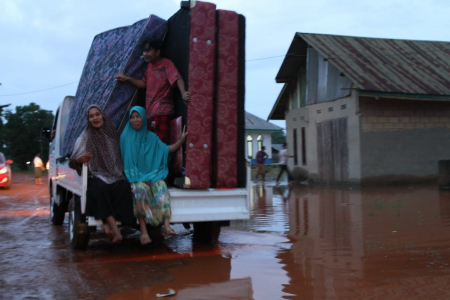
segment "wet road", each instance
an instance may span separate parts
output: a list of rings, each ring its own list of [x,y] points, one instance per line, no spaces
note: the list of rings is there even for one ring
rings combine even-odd
[[[45,186],[36,186],[30,176],[16,175],[11,190],[0,190],[0,299],[156,299],[156,293],[166,293],[170,287],[178,293],[174,296],[162,299],[450,299],[450,193],[439,192],[436,186],[423,186],[355,189],[296,186],[292,189],[255,185],[251,191],[251,220],[236,222],[223,229],[217,246],[206,246],[192,242],[192,233],[179,225],[174,226],[179,235],[164,242],[141,247],[137,235],[128,236],[121,244],[113,245],[100,233],[94,234],[86,251],[74,251],[69,247],[67,218],[62,226],[52,226],[49,219],[48,194]]]

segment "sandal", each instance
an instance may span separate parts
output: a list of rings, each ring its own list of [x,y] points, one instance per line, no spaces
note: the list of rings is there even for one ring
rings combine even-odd
[[[151,243],[152,241],[148,235],[149,234],[141,234],[140,239],[141,245],[143,245]]]

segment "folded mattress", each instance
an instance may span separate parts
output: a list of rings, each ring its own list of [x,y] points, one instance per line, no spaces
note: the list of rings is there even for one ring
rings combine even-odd
[[[122,71],[127,75],[136,78],[142,78],[146,68],[146,62],[140,58],[142,54],[141,44],[144,39],[153,36],[158,39],[163,39],[167,29],[167,21],[151,14],[150,17],[137,22],[130,26],[122,27],[104,32],[94,37],[78,86],[69,118],[69,126],[66,131],[63,146],[63,154],[71,153],[76,140],[87,123],[85,112],[88,106],[95,103],[103,107],[106,115],[111,121],[118,128],[136,91],[135,87],[129,84],[116,81],[115,76]]]
[[[217,87],[215,120],[216,129],[215,140],[216,150],[213,156],[214,176],[217,187],[226,187],[233,188],[237,186],[237,150],[238,117],[237,113],[238,109],[238,42],[239,38],[238,15],[235,11],[217,10],[218,19],[217,50],[218,73],[217,71]]]
[[[183,152],[185,183],[184,187],[197,188],[222,187],[245,187],[245,170],[246,170],[244,137],[245,59],[245,18],[232,11],[217,10],[214,4],[198,1],[190,3],[183,0],[181,9],[168,20],[168,29],[164,44],[163,55],[173,61],[185,81],[192,96],[192,101],[187,105],[183,102],[180,94],[176,90],[175,97],[175,110],[177,115],[183,117],[183,124],[187,124],[188,138]]]

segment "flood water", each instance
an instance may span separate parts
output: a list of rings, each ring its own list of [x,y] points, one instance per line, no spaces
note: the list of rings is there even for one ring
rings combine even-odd
[[[251,188],[251,220],[233,222],[230,227],[223,227],[218,245],[210,246],[192,243],[192,232],[179,225],[174,226],[178,236],[144,247],[139,244],[138,234],[130,235],[120,244],[113,246],[102,233],[94,234],[86,252],[69,249],[67,218],[63,226],[52,226],[45,212],[48,208],[48,196],[44,188],[24,182],[16,185],[16,192],[0,190],[0,299],[157,299],[156,294],[175,290],[176,295],[164,299],[450,299],[450,192],[440,192],[436,186],[357,188],[333,188],[298,185],[292,188],[255,185]]]

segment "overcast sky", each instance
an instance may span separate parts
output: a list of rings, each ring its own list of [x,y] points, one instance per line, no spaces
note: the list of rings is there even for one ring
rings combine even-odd
[[[103,0],[38,0],[0,0],[0,105],[12,104],[10,108],[35,102],[45,109],[54,111],[66,95],[75,95],[76,90],[90,45],[95,35],[110,29],[132,24],[153,14],[166,20],[178,10],[180,1],[168,0],[133,0],[125,1]],[[276,84],[274,79],[290,44],[296,32],[320,33],[357,36],[425,40],[450,41],[450,0],[360,0],[356,1],[342,0],[282,0],[278,1],[260,0],[215,0],[216,8],[236,11],[246,17],[246,110],[266,120],[283,85]],[[284,121],[273,121],[278,125],[284,128]]]

